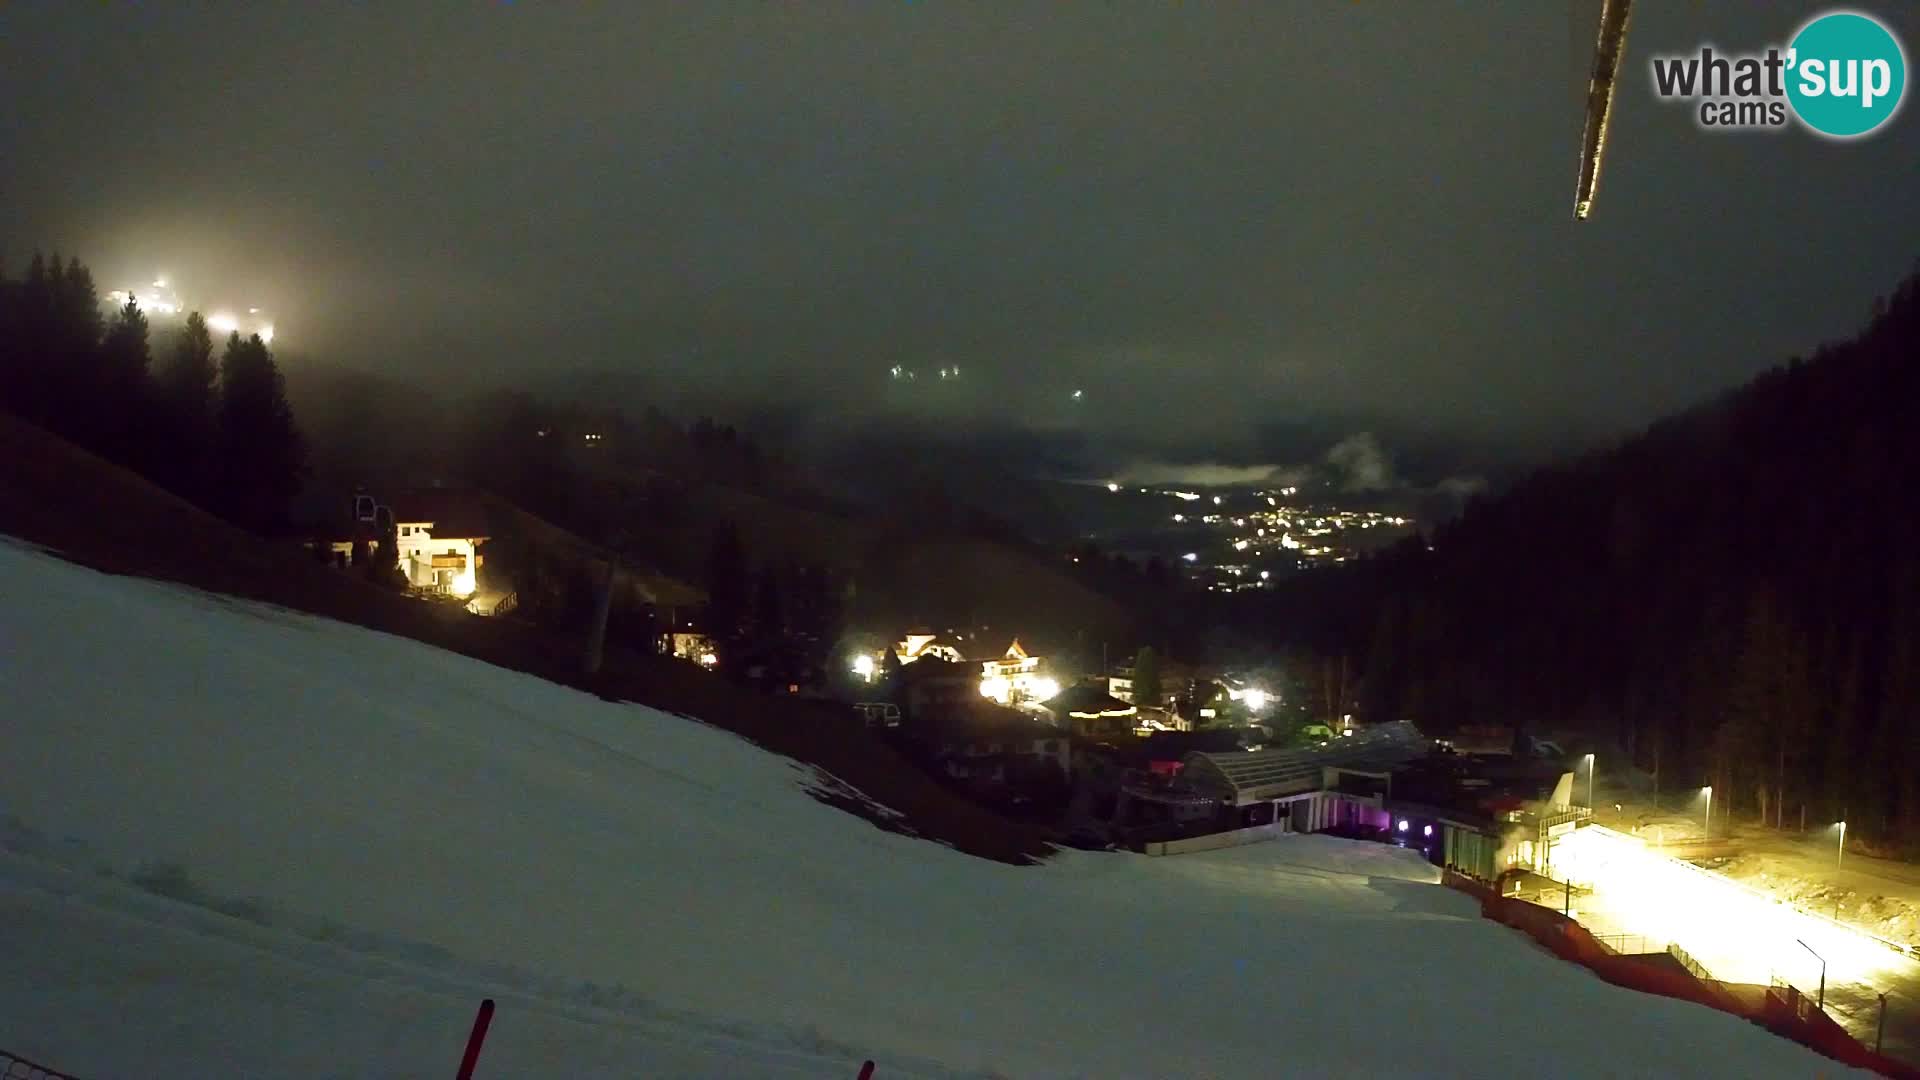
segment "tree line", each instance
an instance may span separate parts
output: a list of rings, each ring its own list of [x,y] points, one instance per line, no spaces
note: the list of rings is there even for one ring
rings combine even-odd
[[[1881,301],[1859,336],[1775,368],[1734,392],[1660,423],[1617,447],[1534,475],[1504,495],[1476,501],[1459,520],[1362,564],[1309,576],[1285,596],[1288,622],[1313,627],[1323,653],[1356,657],[1365,675],[1359,702],[1367,719],[1407,719],[1438,733],[1474,723],[1510,724],[1524,730],[1573,728],[1617,744],[1668,793],[1713,784],[1715,802],[1781,825],[1848,820],[1851,835],[1912,844],[1920,835],[1920,500],[1920,428],[1910,415],[1920,390],[1920,272]]]
[[[731,521],[724,521],[715,529],[706,572],[707,603],[702,630],[713,642],[721,674],[744,681],[756,667],[771,686],[818,685],[825,679],[844,625],[844,599],[848,584],[827,568],[802,564],[780,566],[769,562],[754,570],[737,528]]]
[[[272,354],[260,336],[229,335],[216,364],[215,341],[203,316],[193,312],[155,365],[147,316],[131,298],[109,317],[104,311],[89,270],[77,259],[35,254],[18,281],[0,271],[0,406],[249,529],[269,534],[285,527],[289,500],[298,493],[306,474],[306,449]]]

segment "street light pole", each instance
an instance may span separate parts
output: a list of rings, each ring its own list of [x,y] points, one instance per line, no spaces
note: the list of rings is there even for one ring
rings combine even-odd
[[[1839,824],[1839,844],[1836,859],[1836,870],[1840,869],[1843,863],[1846,828],[1846,823],[1843,819]]]
[[[1878,996],[1880,1005],[1875,1047],[1875,1053],[1878,1054],[1882,1052],[1886,1014],[1886,1000],[1889,992],[1880,992]]]
[[[1711,828],[1711,812],[1712,786],[1708,785],[1702,789],[1706,797],[1705,828],[1706,838],[1710,840]]]
[[[1824,1012],[1824,989],[1826,977],[1826,961],[1816,952],[1802,940],[1796,939],[1798,943],[1818,960],[1821,966],[1821,971],[1818,995],[1818,1007]]]
[[[1590,812],[1596,809],[1594,798],[1595,773],[1597,769],[1597,762],[1595,754],[1590,753],[1586,756],[1589,769],[1589,800],[1588,804]]]

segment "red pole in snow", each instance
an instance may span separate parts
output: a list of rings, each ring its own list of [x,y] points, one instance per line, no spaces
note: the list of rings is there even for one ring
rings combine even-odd
[[[496,1005],[492,999],[484,999],[480,1006],[457,1075],[457,1080],[472,1080],[478,1057]]]
[[[875,1068],[874,1062],[870,1060],[864,1062],[858,1075],[858,1080],[872,1080]]]

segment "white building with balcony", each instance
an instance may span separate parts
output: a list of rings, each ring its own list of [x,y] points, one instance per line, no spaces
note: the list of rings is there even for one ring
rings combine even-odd
[[[1019,641],[1015,638],[1001,659],[982,661],[982,678],[980,688],[982,695],[1004,705],[1046,701],[1059,693],[1059,683],[1046,672],[1042,658],[1028,654]]]

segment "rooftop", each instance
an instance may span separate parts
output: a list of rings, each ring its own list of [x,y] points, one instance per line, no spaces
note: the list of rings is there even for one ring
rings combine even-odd
[[[390,507],[395,525],[430,523],[430,533],[434,538],[483,539],[496,534],[488,503],[489,497],[476,489],[411,489],[389,495],[378,492],[364,492],[359,494],[372,494],[378,503]],[[354,519],[351,500],[343,500],[327,522],[340,538],[378,540],[378,532],[373,523]]]
[[[1240,805],[1319,789],[1325,767],[1385,771],[1426,756],[1433,742],[1410,723],[1401,722],[1364,729],[1321,746],[1298,749],[1280,749],[1251,752],[1195,752],[1188,755],[1183,773],[1196,783],[1207,784],[1229,793]]]
[[[1088,716],[1111,715],[1130,715],[1136,711],[1136,706],[1112,696],[1106,691],[1104,681],[1080,682],[1040,704],[1057,715],[1062,714]]]

